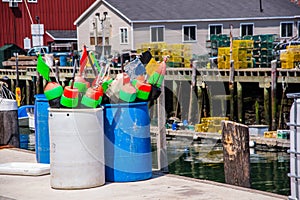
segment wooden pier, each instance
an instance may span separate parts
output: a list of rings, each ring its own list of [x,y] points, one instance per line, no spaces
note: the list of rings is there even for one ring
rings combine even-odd
[[[71,199],[75,200],[84,199],[161,199],[184,199],[188,198],[189,200],[208,199],[233,199],[248,200],[252,199],[271,200],[276,200],[285,199],[288,197],[272,193],[262,191],[209,181],[179,176],[168,174],[164,174],[153,169],[153,177],[148,180],[118,183],[116,182],[108,182],[102,186],[88,189],[64,190],[56,190],[51,188],[50,183],[51,178],[50,175],[34,176],[25,176],[0,174],[0,199],[29,199],[33,200],[38,199],[50,200],[55,199]],[[36,163],[36,157],[34,152],[26,151],[18,149],[2,149],[0,152],[0,164],[14,162]]]
[[[233,92],[229,92],[229,84],[230,70],[213,68],[209,69],[193,64],[193,68],[167,68],[165,79],[166,108],[167,114],[175,111],[175,116],[179,116],[183,119],[186,119],[194,124],[199,123],[202,117],[215,116],[230,116],[231,120],[246,124],[263,124],[270,125],[271,130],[276,130],[286,122],[287,117],[282,120],[282,116],[288,113],[290,102],[285,99],[285,93],[284,85],[288,87],[289,92],[299,92],[298,85],[300,82],[300,69],[296,68],[292,69],[285,69],[277,68],[277,62],[272,62],[272,68],[256,68],[238,69],[234,70],[234,83]],[[23,97],[22,104],[33,104],[35,94],[41,93],[46,83],[38,74],[35,67],[27,67],[19,70],[19,81]],[[0,80],[4,80],[9,83],[11,90],[14,91],[16,84],[16,69],[0,69]],[[59,80],[64,87],[72,77],[73,67],[58,67]],[[91,68],[87,66],[85,76],[88,79],[93,80],[95,77]],[[261,102],[246,95],[255,90],[263,101]],[[110,74],[112,77],[121,72],[121,68],[110,68]],[[250,107],[255,105],[255,107],[246,114],[245,107]],[[56,72],[54,66],[49,77],[54,77]],[[224,91],[214,92],[217,86]],[[217,106],[212,105],[217,102]],[[250,121],[247,119],[251,117]]]
[[[191,143],[194,140],[211,140],[216,142],[221,142],[223,136],[219,133],[203,132],[197,132],[190,130],[178,130],[166,129],[166,136],[169,137],[188,137],[191,139]],[[250,134],[250,141],[254,142],[258,148],[267,151],[272,150],[282,150],[282,149],[286,150],[290,148],[290,140],[286,139],[274,138],[267,138],[259,136],[251,136]],[[158,127],[154,127],[152,125],[150,129],[151,133],[157,133],[158,131]]]

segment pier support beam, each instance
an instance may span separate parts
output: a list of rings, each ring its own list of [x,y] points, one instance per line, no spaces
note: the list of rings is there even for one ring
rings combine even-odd
[[[243,123],[243,101],[242,90],[242,86],[240,82],[237,82],[237,105],[238,113],[238,117],[237,121],[240,123]]]
[[[269,92],[267,88],[265,86],[264,89],[264,110],[265,124],[269,125],[270,123],[269,108],[270,110],[269,105]]]
[[[271,113],[271,120],[272,118],[271,130],[276,130],[277,128],[277,122],[276,118],[277,108],[277,97],[276,99],[277,91],[277,62],[278,61],[274,60],[272,61],[271,62],[271,66],[272,70],[271,77],[271,108],[272,106]]]
[[[192,70],[192,79],[190,89],[189,107],[188,118],[188,122],[190,123],[196,121],[194,120],[195,118],[195,108],[194,106],[196,101],[195,97],[196,98],[195,92],[196,80],[196,63],[194,60],[192,67],[193,67]]]
[[[29,105],[30,103],[30,84],[28,80],[26,80],[26,88],[25,92],[26,90],[25,94],[22,95],[26,95],[26,104]]]
[[[202,122],[201,121],[202,113],[203,106],[202,108],[203,103],[202,99],[203,100],[202,86],[201,88],[201,86],[197,86],[198,102],[198,108],[199,106],[198,113],[198,123]]]
[[[173,116],[177,117],[178,101],[179,101],[178,98],[178,86],[176,81],[174,79],[172,82],[173,98],[173,102],[172,100],[173,104],[173,110],[175,115]]]
[[[36,93],[34,94],[40,94],[40,86],[41,78],[37,70],[36,72]]]
[[[158,124],[157,143],[157,149],[158,165],[158,169],[165,173],[168,173],[168,161],[167,154],[166,135],[166,131],[165,124],[166,120],[165,105],[165,97],[164,80],[161,86],[161,94],[159,98],[158,99],[157,110],[158,108]]]
[[[247,126],[242,124],[237,123],[230,121],[222,121],[222,132],[223,150],[224,166],[225,182],[228,184],[240,186],[245,187],[251,187],[250,178],[250,161],[249,138],[249,130]]]
[[[15,83],[13,79],[10,80],[11,84],[11,89],[10,90],[14,92],[15,90]]]

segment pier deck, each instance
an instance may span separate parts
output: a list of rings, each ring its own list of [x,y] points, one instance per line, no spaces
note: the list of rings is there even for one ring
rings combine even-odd
[[[260,86],[263,87],[267,84],[270,84],[272,71],[271,68],[250,68],[246,69],[239,69],[234,71],[235,82],[247,82],[251,83],[256,82],[260,83]],[[197,68],[197,83],[201,84],[202,81],[225,82],[229,82],[230,69],[215,69]],[[282,83],[283,81],[287,83],[300,83],[300,69],[296,68],[292,69],[287,69],[277,68],[276,71],[277,83]],[[193,68],[167,68],[165,79],[166,80],[192,81]],[[36,67],[27,67],[19,70],[19,80],[32,80],[32,77],[37,76]],[[59,67],[59,78],[61,82],[72,77],[73,67]],[[12,80],[16,79],[16,69],[0,69],[0,78],[6,76]],[[95,78],[95,77],[91,68],[85,69],[85,74],[86,78]],[[121,68],[111,68],[109,73],[113,76],[121,72]],[[55,73],[55,67],[53,67],[50,76],[54,77]]]
[[[29,199],[33,200],[37,199],[41,199],[45,200],[50,199],[70,199],[74,200],[89,199],[126,199],[130,200],[139,199],[187,199],[191,200],[196,199],[213,199],[226,200],[231,199],[248,200],[252,199],[269,200],[287,199],[287,197],[285,196],[244,188],[218,183],[210,181],[187,178],[169,174],[165,175],[155,171],[151,179],[143,181],[119,183],[106,183],[105,185],[95,188],[79,190],[55,190],[50,187],[50,175],[36,176],[0,175],[0,199],[6,200],[19,199]],[[2,149],[0,152],[0,163],[15,162],[35,162],[35,154],[32,152],[16,149]]]

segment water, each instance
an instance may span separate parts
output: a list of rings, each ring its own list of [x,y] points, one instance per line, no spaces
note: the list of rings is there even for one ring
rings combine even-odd
[[[225,183],[223,157],[223,152],[221,146],[213,143],[209,144],[201,144],[198,142],[192,142],[191,138],[178,137],[167,141],[167,149],[169,164],[168,168],[170,173],[182,176]],[[272,152],[256,151],[252,149],[250,150],[251,184],[251,188],[255,189],[279,194],[287,196],[290,195],[290,178],[286,175],[290,172],[289,163],[289,154],[285,152]],[[153,161],[156,162],[156,156],[154,152]],[[155,143],[153,148],[155,149]]]

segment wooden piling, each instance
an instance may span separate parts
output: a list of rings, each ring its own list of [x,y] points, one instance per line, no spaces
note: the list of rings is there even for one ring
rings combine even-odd
[[[189,106],[188,117],[188,121],[190,124],[193,120],[194,109],[195,109],[194,107],[196,99],[195,101],[196,96],[195,98],[195,94],[194,91],[195,93],[196,79],[196,63],[194,60],[192,67],[192,79],[190,87],[190,91]]]
[[[260,124],[260,118],[259,107],[259,103],[257,99],[255,102],[255,122],[256,124]]]
[[[36,72],[36,93],[34,94],[40,94],[40,86],[41,78],[37,70]]]
[[[245,187],[251,187],[250,174],[250,162],[249,139],[249,130],[247,126],[242,124],[237,123],[230,121],[222,121],[222,132],[223,150],[224,166],[225,182],[228,184],[240,186]]]
[[[178,99],[177,93],[178,95],[178,90],[177,83],[174,79],[172,82],[173,98],[172,96],[173,100],[173,110],[175,114],[176,117],[177,115],[177,111],[178,101],[177,97]]]
[[[276,118],[277,108],[277,97],[276,99],[277,91],[277,62],[278,61],[274,60],[272,61],[271,62],[271,66],[272,70],[271,73],[271,123],[271,130],[276,130],[277,128],[277,122]]]
[[[22,95],[26,95],[26,104],[29,105],[30,103],[30,84],[28,80],[26,80],[26,92]]]
[[[237,117],[239,118],[237,119],[239,123],[242,123],[243,121],[243,101],[242,90],[242,86],[240,82],[237,82],[237,106],[238,112],[237,110],[238,114],[237,112],[238,116]]]
[[[166,135],[166,131],[165,124],[166,120],[165,105],[165,97],[164,80],[161,86],[161,94],[159,98],[158,99],[157,109],[158,111],[158,124],[157,143],[157,149],[158,165],[158,169],[165,173],[168,173],[168,161],[167,154]]]
[[[11,79],[10,82],[11,82],[11,86],[10,91],[13,91],[14,93],[15,89],[15,83],[13,79]]]
[[[269,125],[270,123],[269,108],[270,110],[269,105],[269,93],[267,88],[265,86],[264,89],[264,110],[265,124]]]
[[[230,84],[229,85],[230,101],[230,119],[233,120],[234,120],[234,83]]]
[[[198,108],[199,106],[198,112],[198,116],[197,120],[198,118],[198,123],[202,122],[201,121],[202,113],[203,106],[202,108],[203,103],[202,99],[203,99],[202,89],[201,86],[197,86],[198,103]]]

